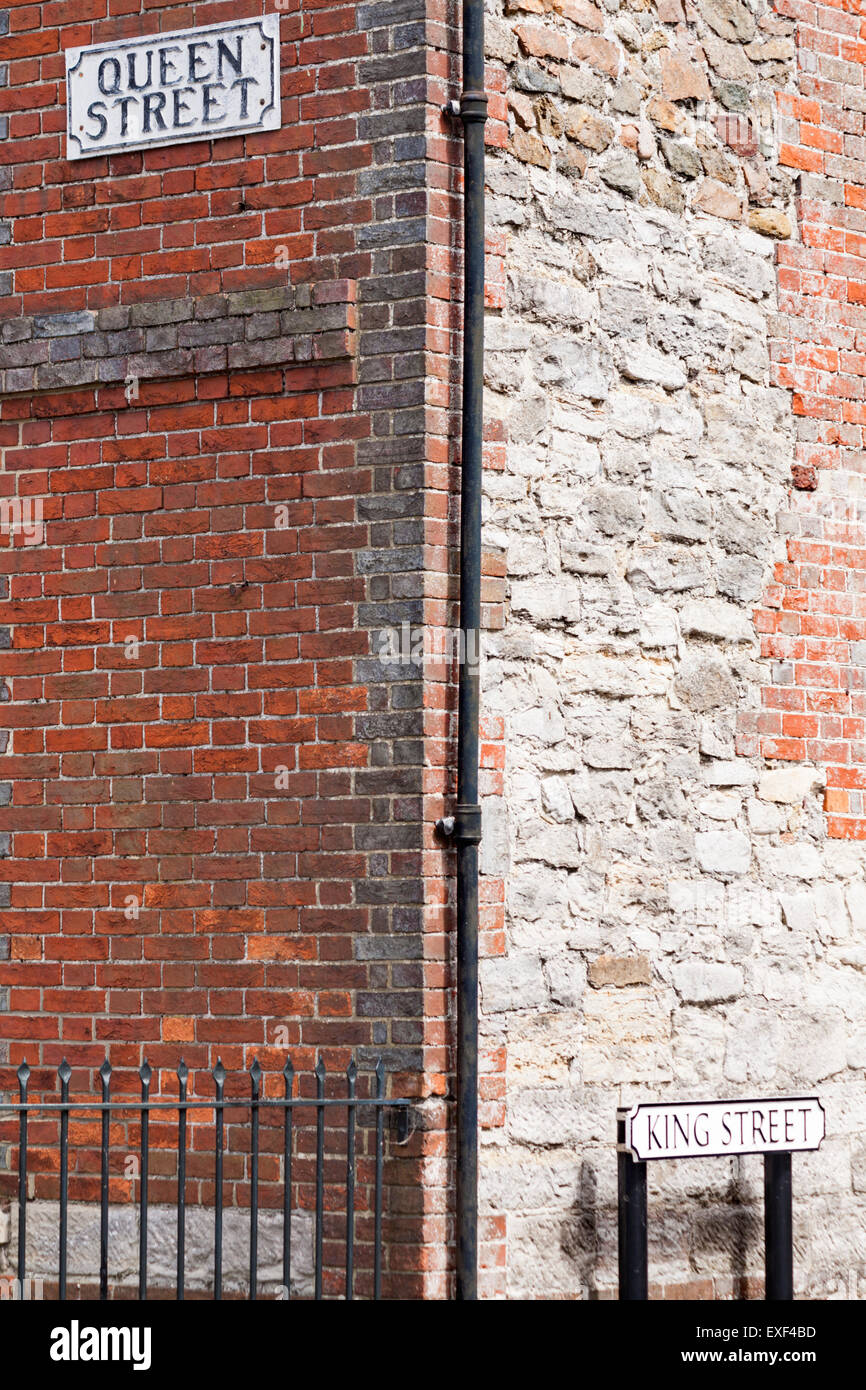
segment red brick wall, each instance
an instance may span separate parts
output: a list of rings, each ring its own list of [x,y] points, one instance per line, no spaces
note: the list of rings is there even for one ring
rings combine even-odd
[[[457,324],[429,344],[427,217],[443,215],[424,157],[427,126],[446,129],[427,98],[438,45],[428,43],[423,0],[376,4],[281,0],[283,129],[272,133],[67,163],[62,58],[68,46],[264,13],[260,0],[191,6],[72,1],[11,7],[0,59],[9,68],[0,106],[10,122],[0,161],[0,429],[2,497],[43,503],[44,543],[4,534],[3,569],[8,578],[5,723],[11,734],[0,772],[9,789],[0,828],[8,837],[0,951],[0,1090],[24,1056],[36,1070],[32,1089],[50,1089],[62,1055],[74,1064],[73,1090],[90,1088],[106,1051],[123,1088],[146,1055],[170,1093],[181,1053],[203,1092],[218,1055],[229,1069],[281,1069],[289,1050],[298,1070],[385,1058],[398,1089],[444,1097],[449,1060],[445,1002],[429,1029],[423,1018],[428,990],[447,990],[444,905],[429,943],[422,885],[423,855],[432,848],[420,672],[386,669],[374,656],[379,629],[425,618],[424,550],[448,515],[447,433],[428,385],[428,349],[447,355]],[[445,1269],[446,1111],[434,1102],[407,1152],[433,1154],[435,1199],[421,1195],[414,1166],[397,1178],[388,1266],[403,1292],[418,1291],[433,1265]],[[437,1257],[422,1252],[422,1214],[437,1206]]]
[[[826,768],[828,833],[837,838],[866,839],[866,517],[863,494],[866,359],[862,342],[866,319],[866,140],[863,87],[866,28],[859,3],[815,4],[776,0],[779,13],[797,19],[798,95],[779,95],[781,162],[799,175],[798,239],[778,246],[779,315],[774,342],[775,381],[792,392],[799,437],[788,508],[780,518],[788,550],[757,618],[765,655],[774,661],[774,684],[764,691],[764,711],[744,725],[743,746],[770,758],[811,761]]]

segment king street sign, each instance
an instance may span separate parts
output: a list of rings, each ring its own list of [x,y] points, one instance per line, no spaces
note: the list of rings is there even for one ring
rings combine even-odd
[[[632,1109],[619,1111],[621,1130],[618,1148],[640,1161],[663,1159],[816,1150],[825,1136],[825,1112],[817,1097],[802,1098],[637,1104]]]
[[[66,50],[67,124],[67,158],[72,160],[134,149],[276,129],[280,128],[279,14]]]

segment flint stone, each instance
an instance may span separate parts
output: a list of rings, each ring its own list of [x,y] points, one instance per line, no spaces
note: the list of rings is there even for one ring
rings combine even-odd
[[[640,168],[637,159],[624,150],[614,150],[599,164],[599,172],[604,182],[629,197],[636,197],[640,190],[641,182]]]

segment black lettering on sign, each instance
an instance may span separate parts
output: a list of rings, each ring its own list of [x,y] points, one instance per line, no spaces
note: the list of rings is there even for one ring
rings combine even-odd
[[[697,1114],[694,1118],[692,1128],[694,1142],[700,1147],[706,1147],[709,1143],[709,1114],[705,1111]],[[700,1122],[702,1126],[702,1138],[697,1129]]]
[[[247,90],[250,85],[258,85],[257,79],[248,77],[238,79],[232,83],[231,90],[241,87],[241,95],[240,119],[248,119],[248,92]]]
[[[165,131],[167,127],[162,112],[166,102],[166,94],[162,92],[146,94],[143,99],[144,112],[143,127],[144,133],[149,133],[151,129],[151,116],[156,122],[156,128]]]
[[[238,35],[237,40],[237,52],[233,56],[226,41],[222,39],[218,40],[217,53],[217,75],[219,79],[223,79],[223,61],[227,62],[234,70],[236,74],[241,75],[243,68],[242,50],[243,40],[243,35]]]
[[[730,1144],[732,1139],[732,1134],[729,1119],[729,1112],[723,1112],[721,1122],[724,1135],[724,1142],[726,1146]]]
[[[174,85],[182,80],[179,72],[176,77],[172,74],[176,72],[174,61],[169,55],[173,53],[179,53],[183,50],[176,44],[159,49],[160,71],[160,85],[165,86]]]
[[[116,58],[106,58],[100,63],[97,78],[99,89],[104,95],[115,95],[120,92],[121,74],[121,64]],[[111,79],[108,74],[113,73],[113,86],[106,85]]]
[[[102,113],[106,108],[106,103],[97,101],[90,104],[87,114],[90,119],[99,122],[99,129],[95,132],[88,132],[90,140],[99,140],[103,138],[108,127],[108,122],[106,118]]]
[[[652,1114],[648,1114],[647,1118],[648,1138],[648,1149],[651,1151],[654,1145],[661,1150],[663,1146],[654,1129],[654,1122]],[[656,1116],[655,1123],[657,1123],[660,1117]]]
[[[113,106],[121,108],[121,122],[120,132],[123,137],[128,133],[128,109],[130,105],[137,105],[137,98],[127,96],[118,98]]]
[[[219,99],[212,96],[213,92],[226,90],[223,83],[208,83],[203,86],[203,123],[208,124],[214,124],[226,119],[227,114],[224,108],[220,110],[218,114],[211,115],[211,109],[217,106]]]
[[[127,57],[128,69],[128,88],[133,91],[144,90],[152,86],[153,52],[149,48],[146,52],[146,67],[141,74],[143,80],[139,81],[137,75],[138,71],[137,64],[137,59],[139,55],[134,52],[129,53]]]
[[[205,59],[198,56],[197,50],[201,49],[209,51],[210,45],[208,41],[194,41],[189,43],[188,48],[189,71],[188,75],[191,82],[204,82],[213,75],[209,72],[198,72],[199,65],[206,67]]]
[[[173,127],[178,130],[196,123],[194,115],[188,120],[181,120],[181,111],[188,112],[192,109],[183,98],[185,94],[195,95],[195,88],[186,86],[182,88],[175,88],[173,92]]]

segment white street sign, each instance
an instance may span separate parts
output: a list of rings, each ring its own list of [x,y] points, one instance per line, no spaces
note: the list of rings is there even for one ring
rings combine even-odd
[[[66,50],[67,118],[67,157],[71,160],[136,149],[280,128],[279,14]]]
[[[802,1098],[637,1104],[629,1111],[619,1111],[619,1119],[625,1130],[619,1146],[641,1161],[661,1159],[816,1150],[825,1136],[825,1112],[817,1097]]]

